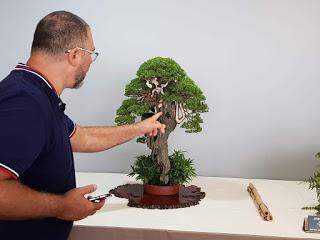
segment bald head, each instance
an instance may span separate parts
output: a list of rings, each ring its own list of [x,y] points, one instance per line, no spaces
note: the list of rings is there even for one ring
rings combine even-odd
[[[89,29],[89,25],[80,17],[70,12],[64,11],[57,11],[49,14],[44,17],[40,21],[37,25],[34,35],[31,52],[33,53],[40,51],[53,56],[57,56],[64,53],[67,50],[78,46],[83,48],[86,43]]]

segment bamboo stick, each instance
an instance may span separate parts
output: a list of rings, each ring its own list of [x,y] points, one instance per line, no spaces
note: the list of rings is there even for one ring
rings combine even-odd
[[[267,207],[263,202],[257,190],[252,183],[249,183],[249,185],[247,188],[248,191],[251,197],[255,203],[258,209],[259,213],[263,218],[264,220],[268,221],[273,220],[273,217],[271,213]]]

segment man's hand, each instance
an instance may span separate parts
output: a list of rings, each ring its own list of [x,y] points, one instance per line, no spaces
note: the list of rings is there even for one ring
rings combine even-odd
[[[158,132],[159,129],[161,133],[164,133],[165,131],[165,125],[160,123],[158,120],[158,119],[162,114],[162,112],[158,112],[158,113],[138,123],[137,124],[138,127],[140,132],[140,135],[147,134],[149,134],[149,136],[156,136]]]
[[[71,139],[72,150],[75,152],[94,152],[103,151],[111,148],[118,145],[126,142],[138,136],[149,134],[149,136],[156,136],[159,129],[161,133],[165,133],[165,125],[160,123],[157,119],[163,114],[160,112],[138,123],[124,125],[120,126],[110,127],[82,127],[77,124],[77,129]]]
[[[95,203],[91,202],[86,198],[83,196],[86,194],[94,192],[96,190],[96,186],[94,185],[89,185],[87,186],[81,187],[73,189],[64,194],[62,202],[62,207],[58,212],[57,218],[58,218],[69,221],[74,221],[83,219],[87,217],[96,213],[96,211],[102,208],[105,202],[106,201],[102,201],[98,203]]]

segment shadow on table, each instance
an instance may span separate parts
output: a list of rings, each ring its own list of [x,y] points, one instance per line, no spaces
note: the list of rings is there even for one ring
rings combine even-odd
[[[200,180],[194,183],[198,186],[201,187],[201,191],[204,191],[206,194],[206,198],[209,198],[213,200],[236,200],[247,199],[249,196],[247,190],[247,186],[246,186],[242,184],[219,180],[213,179],[215,180],[209,181],[202,181]]]

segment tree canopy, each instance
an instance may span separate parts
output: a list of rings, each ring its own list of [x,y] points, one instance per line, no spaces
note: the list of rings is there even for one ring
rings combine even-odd
[[[125,90],[125,96],[130,97],[123,101],[121,106],[118,108],[115,122],[119,125],[134,123],[137,117],[141,117],[143,119],[153,114],[155,106],[160,102],[173,103],[179,106],[185,117],[180,126],[188,133],[194,133],[202,131],[200,124],[204,122],[203,121],[200,114],[208,111],[208,107],[205,101],[206,99],[202,91],[196,84],[174,60],[170,58],[156,57],[145,61],[140,67],[136,74],[137,76],[126,85]]]

